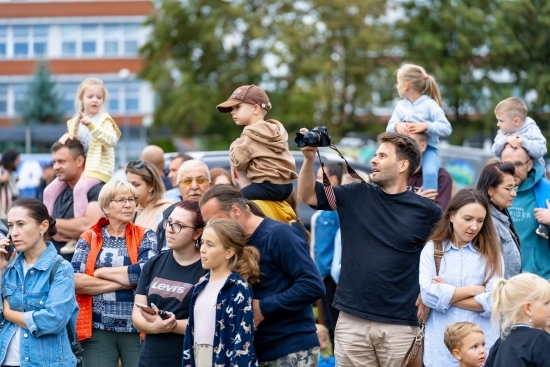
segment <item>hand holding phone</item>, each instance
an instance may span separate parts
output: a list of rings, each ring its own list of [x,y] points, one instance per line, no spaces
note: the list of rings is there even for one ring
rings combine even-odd
[[[152,315],[156,315],[157,313],[154,309],[150,307],[139,303],[135,303],[136,307],[140,308],[140,309],[148,314]]]
[[[2,253],[4,258],[6,262],[9,262],[15,249],[11,240],[11,236],[6,237],[0,240],[0,249],[1,249],[0,253]]]

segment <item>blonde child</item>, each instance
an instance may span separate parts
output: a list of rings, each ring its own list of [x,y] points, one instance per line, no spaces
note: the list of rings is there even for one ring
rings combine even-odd
[[[482,367],[486,359],[486,351],[484,334],[481,328],[475,324],[470,322],[457,322],[446,328],[444,335],[444,343],[455,359],[459,361],[459,367]]]
[[[250,200],[261,200],[282,201],[287,199],[291,194],[293,189],[292,180],[297,178],[295,161],[288,147],[288,135],[284,127],[279,121],[271,119],[264,120],[265,115],[272,108],[267,95],[260,87],[253,85],[247,85],[237,88],[228,100],[218,105],[217,109],[223,113],[231,113],[232,117],[236,124],[245,126],[241,136],[230,145],[230,164],[238,172],[246,172],[245,182],[246,186],[241,183],[241,191],[244,197]]]
[[[545,162],[543,157],[547,151],[546,140],[541,131],[534,120],[527,116],[528,110],[526,105],[520,98],[510,97],[497,104],[494,111],[499,129],[495,138],[492,150],[496,157],[500,157],[503,149],[508,144],[517,149],[521,147],[527,151],[530,157],[534,159],[536,163],[541,165],[544,170]]]
[[[258,363],[253,342],[254,332],[254,314],[252,306],[252,293],[251,286],[259,282],[260,273],[259,264],[259,252],[255,247],[246,245],[246,236],[242,227],[235,221],[228,219],[211,219],[206,225],[202,235],[200,251],[203,268],[211,271],[194,286],[191,302],[187,328],[184,341],[183,366],[210,367],[214,365],[227,366],[257,366]]]
[[[438,190],[438,176],[440,165],[437,148],[440,136],[447,136],[451,134],[452,128],[443,111],[440,92],[435,79],[420,66],[412,64],[404,64],[396,71],[397,82],[396,86],[399,97],[403,99],[398,102],[388,124],[386,131],[391,132],[396,132],[409,135],[410,134],[426,132],[428,139],[428,147],[422,155],[422,166],[423,190]]]
[[[485,366],[490,367],[510,366],[519,367],[537,367],[550,366],[550,335],[544,329],[548,322],[550,315],[550,283],[536,274],[522,273],[507,280],[503,279],[498,279],[495,284],[492,296],[492,316],[494,320],[500,323],[501,336],[493,345]]]
[[[108,93],[102,81],[96,78],[87,78],[79,85],[75,102],[76,114],[67,122],[68,130],[59,140],[62,145],[69,139],[78,139],[84,147],[86,158],[84,171],[79,180],[73,188],[74,206],[74,217],[84,216],[88,201],[87,194],[90,189],[100,183],[109,181],[114,171],[115,156],[114,147],[121,135],[118,126],[105,110],[104,105],[108,97]],[[56,179],[44,189],[44,202],[51,216],[58,197],[67,186],[67,182]],[[70,241],[59,251],[63,253],[73,253],[76,242]]]

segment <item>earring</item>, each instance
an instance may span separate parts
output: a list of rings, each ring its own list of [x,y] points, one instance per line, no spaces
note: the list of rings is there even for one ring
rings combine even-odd
[[[533,323],[532,322],[532,317],[530,314],[529,324]]]

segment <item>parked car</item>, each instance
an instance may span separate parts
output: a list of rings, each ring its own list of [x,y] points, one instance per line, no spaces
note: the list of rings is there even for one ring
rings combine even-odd
[[[195,152],[185,152],[189,155],[206,163],[210,170],[215,167],[230,170],[229,155],[229,151],[199,151]],[[298,216],[309,230],[310,227],[310,220],[314,210],[307,205],[300,202],[298,205]],[[320,151],[321,157],[324,163],[334,161],[344,162],[339,155],[327,148],[326,149],[322,148]],[[346,158],[353,168],[368,173],[372,173],[370,163],[361,163],[351,158],[346,157]],[[291,151],[292,154],[296,162],[296,171],[299,172],[304,160],[303,154],[299,151]],[[165,153],[165,167],[167,169],[172,158],[178,154],[176,151],[172,153]],[[315,173],[321,165],[316,157],[315,166]],[[294,186],[297,187],[297,180],[294,180]]]

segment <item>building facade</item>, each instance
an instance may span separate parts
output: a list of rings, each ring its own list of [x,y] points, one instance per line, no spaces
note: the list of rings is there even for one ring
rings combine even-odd
[[[155,5],[149,0],[106,0],[10,1],[0,0],[0,143],[2,139],[2,132],[21,130],[19,114],[20,106],[25,103],[27,85],[33,78],[37,60],[42,59],[46,60],[63,101],[63,107],[68,118],[75,113],[74,103],[78,84],[87,77],[97,77],[103,80],[109,92],[108,109],[128,140],[138,138],[140,129],[150,120],[154,107],[154,95],[148,83],[137,79],[137,74],[141,71],[142,63],[138,53],[139,48],[146,42],[149,32],[142,24]],[[127,148],[131,141],[126,141]]]

